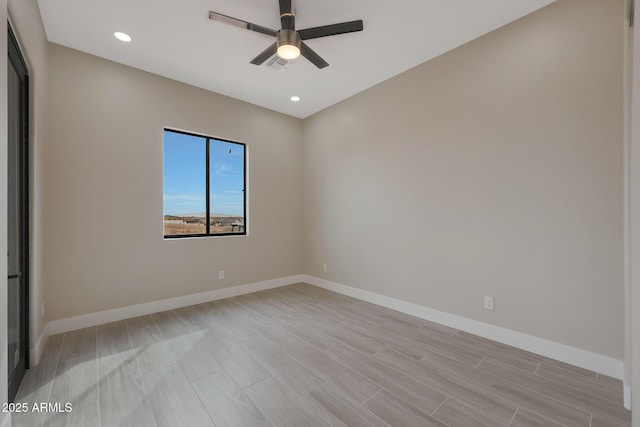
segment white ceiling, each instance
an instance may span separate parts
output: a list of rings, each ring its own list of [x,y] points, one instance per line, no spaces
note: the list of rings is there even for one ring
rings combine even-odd
[[[276,70],[268,67],[251,65],[249,61],[276,40],[272,37],[207,19],[210,10],[279,30],[278,0],[38,0],[49,41],[297,117],[304,118],[404,71],[502,26],[555,1],[549,0],[297,0],[296,5],[296,27],[300,29],[359,19],[364,19],[364,31],[311,40],[307,44],[331,65],[321,71],[302,57],[294,61],[288,69]],[[114,31],[127,32],[134,40],[127,44],[114,39]],[[296,94],[303,99],[295,104],[288,99]]]

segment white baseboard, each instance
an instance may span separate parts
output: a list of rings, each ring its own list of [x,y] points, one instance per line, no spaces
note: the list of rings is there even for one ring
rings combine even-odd
[[[29,356],[30,368],[38,365],[39,361],[44,349],[47,339],[49,335],[48,330],[48,324],[45,324],[37,341],[34,347],[29,350]]]
[[[99,325],[130,318],[212,301],[285,286],[301,282],[305,279],[303,275],[295,275],[286,277],[209,291],[124,307],[87,314],[48,322],[45,328],[48,336],[70,331]]]
[[[624,407],[629,410],[632,410],[632,391],[631,387],[625,384],[623,387],[624,395]]]
[[[623,362],[613,358],[519,332],[449,313],[436,310],[423,306],[386,296],[304,274],[304,282],[326,289],[427,320],[512,346],[563,362],[619,379],[623,378]]]
[[[308,275],[296,275],[286,277],[161,300],[52,321],[46,324],[34,348],[29,351],[33,366],[37,365],[48,336],[56,334],[182,307],[261,291],[303,282],[392,309],[411,315],[522,349],[619,379],[623,378],[623,362],[613,358],[508,329],[419,305]],[[628,398],[630,406],[631,389],[625,385],[625,407]]]

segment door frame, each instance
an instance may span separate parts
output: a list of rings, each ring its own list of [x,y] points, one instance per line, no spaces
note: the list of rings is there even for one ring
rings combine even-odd
[[[20,136],[22,140],[21,154],[22,172],[22,195],[23,203],[22,210],[23,230],[22,270],[23,283],[22,292],[21,334],[22,353],[25,361],[24,370],[29,369],[29,266],[29,229],[30,225],[29,220],[30,205],[29,194],[29,124],[30,120],[29,111],[29,72],[25,57],[10,22],[7,24],[8,32],[8,67],[12,64],[18,71],[22,78],[22,89],[20,95],[23,102],[21,112],[21,123]],[[21,382],[12,383],[8,380],[9,401],[13,401]]]

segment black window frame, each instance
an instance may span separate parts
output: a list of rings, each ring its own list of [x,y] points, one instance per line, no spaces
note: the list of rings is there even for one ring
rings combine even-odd
[[[205,193],[206,191],[205,200],[205,226],[206,232],[197,234],[180,234],[168,235],[164,234],[164,226],[163,231],[164,239],[175,239],[188,238],[211,237],[240,236],[246,236],[248,227],[247,198],[247,144],[233,140],[180,130],[165,127],[163,130],[163,197],[164,195],[164,136],[166,132],[170,132],[205,139],[206,149],[205,160],[206,164],[205,181],[206,179]],[[211,233],[210,228],[211,224],[210,187],[211,180],[210,165],[211,155],[210,157],[211,140],[241,145],[243,149],[243,220],[244,224],[242,232],[216,233]],[[165,215],[163,203],[163,219]]]

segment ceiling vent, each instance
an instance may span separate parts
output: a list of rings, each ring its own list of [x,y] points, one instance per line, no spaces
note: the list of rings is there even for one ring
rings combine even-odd
[[[267,60],[266,65],[266,66],[275,70],[288,69],[293,63],[285,59],[281,58],[278,54],[274,54],[272,57]]]

